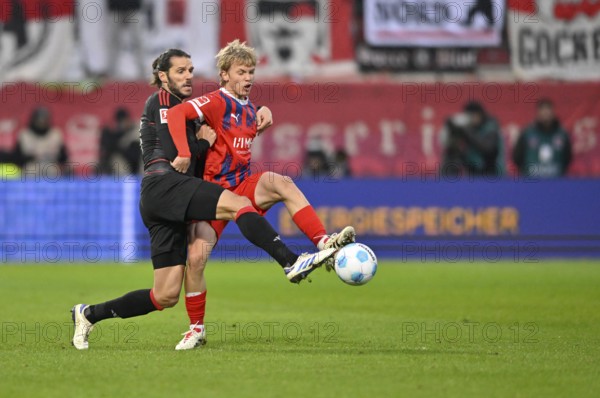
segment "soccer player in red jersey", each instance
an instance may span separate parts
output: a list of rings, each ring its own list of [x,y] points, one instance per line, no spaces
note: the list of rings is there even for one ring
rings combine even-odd
[[[146,100],[140,124],[140,141],[144,166],[144,176],[141,182],[140,203],[140,214],[150,236],[150,249],[154,275],[153,288],[131,291],[120,297],[91,305],[81,303],[74,305],[71,311],[74,326],[72,342],[77,350],[86,350],[89,346],[89,334],[98,322],[115,317],[124,319],[143,315],[175,306],[178,302],[185,271],[188,224],[194,220],[234,220],[245,238],[271,255],[286,272],[295,276],[289,280],[297,283],[315,268],[334,256],[336,249],[332,248],[311,254],[297,255],[286,246],[266,219],[259,215],[248,198],[237,195],[219,185],[176,171],[175,166],[181,168],[181,158],[175,144],[182,145],[170,135],[166,119],[167,109],[178,104],[191,95],[193,70],[190,55],[179,49],[170,49],[161,54],[153,63],[153,84],[159,89]],[[216,137],[203,126],[198,136],[195,123],[191,121],[184,128],[183,136],[189,155],[196,159],[209,147]]]
[[[356,240],[353,227],[346,227],[338,234],[327,235],[325,228],[307,199],[290,178],[273,172],[250,174],[251,145],[257,134],[255,107],[248,98],[254,81],[256,58],[254,50],[236,39],[217,53],[217,66],[220,72],[220,89],[171,108],[168,112],[168,126],[173,137],[180,137],[176,142],[181,158],[175,168],[180,167],[179,172],[185,172],[189,166],[186,156],[188,151],[184,137],[186,121],[199,118],[215,130],[217,137],[213,146],[208,150],[203,175],[204,180],[215,183],[239,195],[248,197],[255,208],[261,216],[276,203],[283,202],[298,228],[321,250],[327,248],[339,248]],[[189,229],[188,264],[185,277],[186,307],[190,321],[190,329],[175,349],[179,350],[190,349],[205,343],[204,319],[206,300],[206,283],[203,272],[210,253],[226,225],[227,221],[194,222]],[[288,280],[299,279],[292,273],[287,273]]]

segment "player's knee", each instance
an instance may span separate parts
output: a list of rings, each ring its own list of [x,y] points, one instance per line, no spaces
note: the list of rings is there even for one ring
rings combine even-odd
[[[209,248],[204,249],[209,251],[208,252],[194,251],[189,251],[188,256],[187,272],[198,273],[202,273],[206,266],[207,259],[209,255],[211,247]]]
[[[162,300],[158,300],[160,305],[164,308],[171,308],[175,306],[178,303],[179,299],[179,295],[170,295],[168,296],[164,296]]]
[[[270,183],[269,189],[276,198],[280,200],[296,196],[300,192],[298,188],[291,178],[275,173],[270,172],[270,175],[268,176]]]
[[[277,191],[284,197],[299,190],[296,185],[291,178],[277,174],[276,183]]]
[[[177,304],[179,300],[179,296],[180,292],[174,290],[170,291],[166,290],[164,291],[154,291],[154,298],[162,308],[169,308],[173,307]]]

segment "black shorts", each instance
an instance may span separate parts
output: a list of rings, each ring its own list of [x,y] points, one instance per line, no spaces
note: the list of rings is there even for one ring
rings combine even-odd
[[[216,209],[219,198],[224,189],[217,185],[206,182],[200,179],[188,176],[175,172],[166,172],[164,173],[145,176],[142,181],[140,200],[140,211],[144,224],[150,233],[152,262],[155,269],[178,265],[185,265],[187,256],[187,221],[186,212],[191,202],[202,204],[202,220],[212,220],[216,218]]]

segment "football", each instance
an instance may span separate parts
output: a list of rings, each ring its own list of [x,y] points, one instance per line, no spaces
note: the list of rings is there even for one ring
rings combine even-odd
[[[369,247],[360,243],[353,243],[342,248],[335,254],[335,271],[339,278],[344,282],[351,285],[361,285],[365,284],[373,278],[377,270],[377,260],[375,255]]]

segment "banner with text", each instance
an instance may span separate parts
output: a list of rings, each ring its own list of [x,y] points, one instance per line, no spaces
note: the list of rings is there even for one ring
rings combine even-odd
[[[505,143],[508,166],[512,148],[521,130],[534,120],[536,100],[547,97],[555,102],[557,114],[570,135],[575,156],[568,174],[580,176],[600,176],[600,83],[537,83],[505,84],[481,82],[433,84],[408,83],[402,84],[326,83],[298,84],[290,82],[261,82],[253,86],[251,98],[255,104],[270,106],[276,123],[252,143],[252,154],[256,168],[273,170],[301,178],[308,147],[316,143],[331,157],[340,149],[348,155],[353,176],[405,176],[409,178],[438,178],[442,146],[441,130],[447,118],[460,110],[470,100],[479,100],[491,115],[499,121]],[[97,162],[100,131],[104,125],[110,125],[116,108],[126,106],[136,118],[140,117],[146,98],[155,90],[144,83],[108,83],[102,86],[89,82],[84,83],[36,85],[5,83],[0,91],[0,150],[7,151],[11,149],[20,130],[28,121],[32,110],[39,105],[46,105],[52,114],[54,123],[63,131],[70,157],[79,173],[94,173],[92,162]],[[199,96],[218,87],[215,83],[194,85],[194,94]]]
[[[361,71],[366,72],[376,71],[415,72],[431,71],[442,72],[465,72],[474,70],[477,65],[477,49],[471,48],[418,48],[408,47],[402,48],[376,47],[372,47],[363,42],[358,42],[356,48],[356,60]]]
[[[524,5],[515,2],[514,7],[511,3],[509,30],[513,70],[519,78],[528,80],[546,78],[553,78],[569,80],[600,80],[600,3],[585,0],[555,1],[537,0]]]
[[[537,262],[546,257],[600,257],[600,214],[597,210],[597,199],[600,194],[600,181],[583,179],[539,181],[467,181],[441,182],[403,181],[399,179],[375,179],[330,181],[322,180],[298,180],[298,186],[310,200],[328,231],[338,231],[349,224],[355,227],[358,241],[369,245],[380,258],[448,263],[479,261]],[[139,216],[140,179],[107,177],[45,181],[0,181],[0,263],[40,263],[45,264],[113,262],[126,263],[150,260],[149,235]],[[249,263],[266,259],[265,253],[244,239],[235,223],[229,223],[211,256],[211,262],[230,261]],[[314,251],[314,246],[298,229],[281,203],[267,213],[266,217],[295,252]]]
[[[501,0],[456,1],[452,0],[424,0],[414,1],[392,0],[364,0],[364,26],[365,38],[370,45],[377,46],[408,46],[431,47],[473,47],[498,46],[501,42],[501,33],[504,25],[505,7],[505,2]]]

